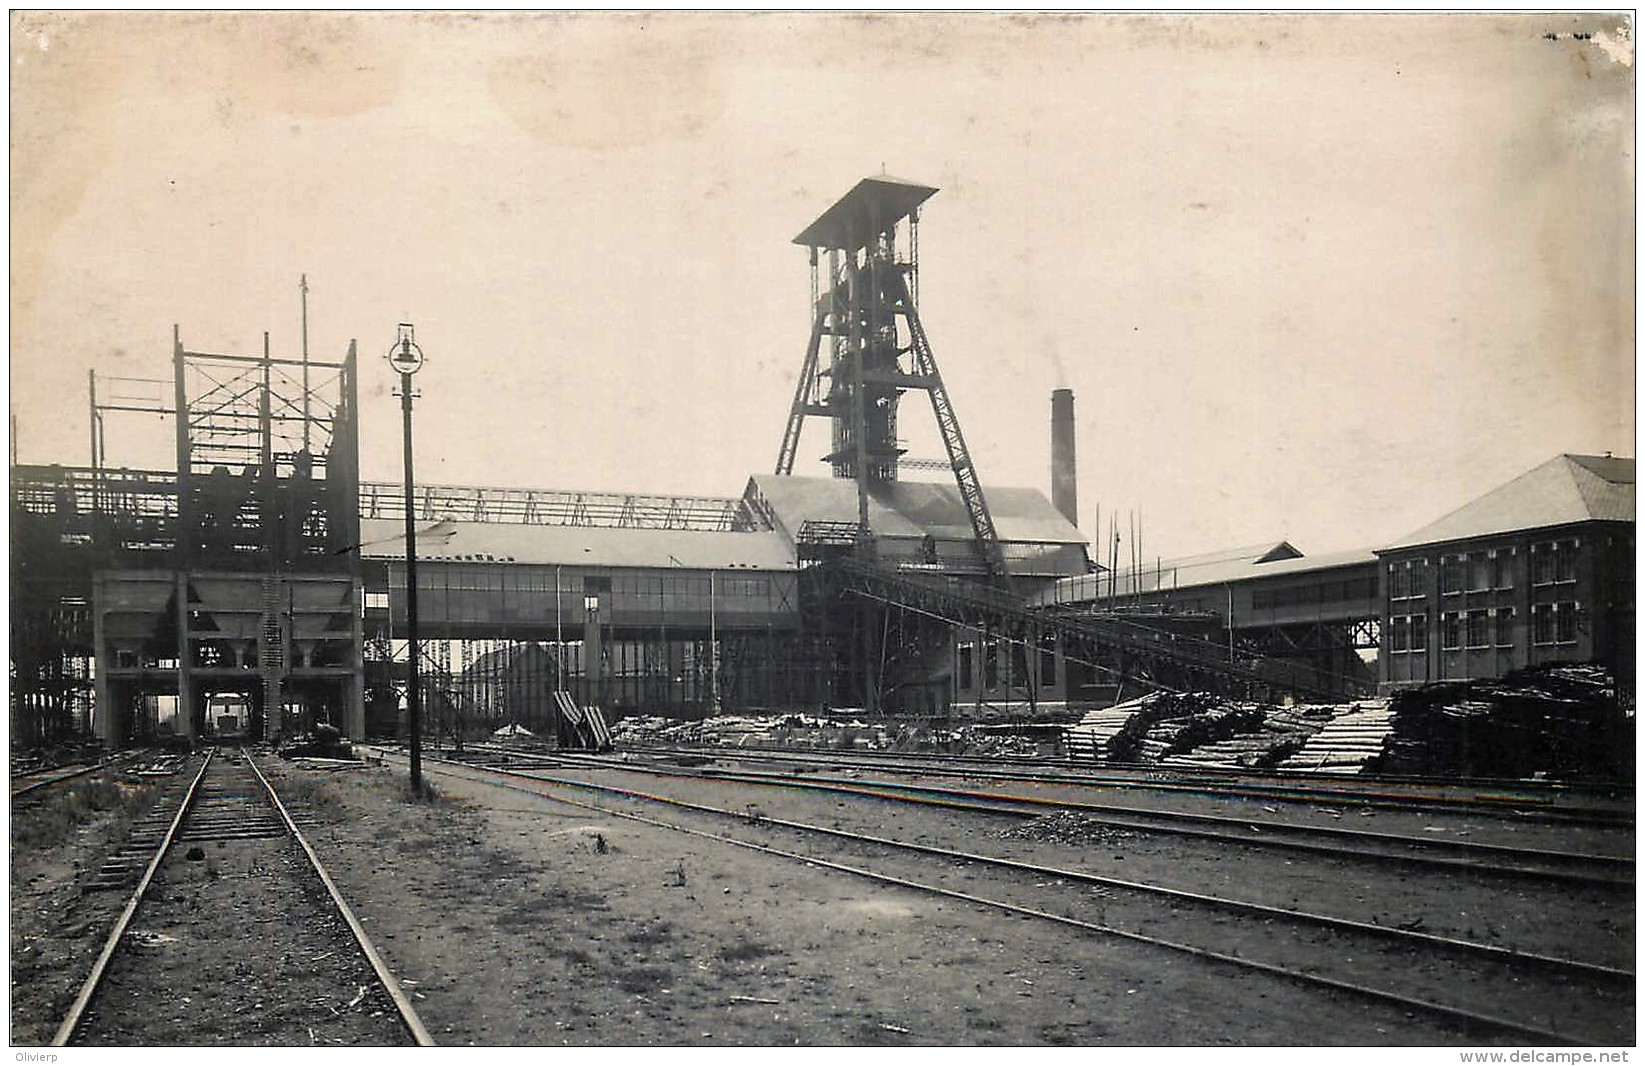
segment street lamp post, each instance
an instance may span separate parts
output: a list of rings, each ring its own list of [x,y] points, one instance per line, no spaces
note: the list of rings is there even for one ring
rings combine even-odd
[[[398,325],[398,339],[389,354],[390,365],[399,373],[403,426],[407,600],[408,663],[407,692],[410,786],[414,796],[422,795],[418,615],[418,594],[413,463],[412,411],[413,402],[412,377],[422,366],[423,356],[414,339],[414,327],[407,322]]]

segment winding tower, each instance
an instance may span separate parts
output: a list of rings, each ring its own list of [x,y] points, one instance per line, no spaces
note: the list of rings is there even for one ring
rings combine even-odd
[[[986,570],[997,585],[1010,584],[999,538],[951,401],[945,388],[917,306],[919,209],[938,189],[882,175],[863,179],[793,239],[809,250],[812,276],[812,323],[810,337],[775,469],[776,475],[792,475],[802,427],[809,416],[831,421],[831,450],[823,458],[835,476],[857,482],[858,520],[854,533],[860,553],[873,552],[868,498],[897,477],[904,450],[898,436],[899,402],[906,391],[926,392]]]

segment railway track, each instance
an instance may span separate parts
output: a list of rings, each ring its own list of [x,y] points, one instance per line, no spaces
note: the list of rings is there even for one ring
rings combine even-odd
[[[1472,1037],[1487,1035],[1552,1043],[1631,1043],[1634,973],[1626,967],[1597,960],[1518,950],[1483,942],[1262,905],[1203,892],[1187,892],[1083,871],[979,854],[739,811],[613,786],[559,779],[520,769],[499,769],[424,757],[428,771],[491,784],[796,862],[1059,925],[1079,933],[1114,937],[1207,962],[1294,982],[1334,995],[1352,995],[1423,1014]],[[658,817],[633,811],[636,799],[658,807]]]
[[[1587,787],[1520,781],[1457,781],[1316,774],[1290,775],[1259,771],[1114,764],[1098,769],[1069,760],[1023,761],[961,756],[922,756],[861,751],[830,753],[757,748],[637,744],[625,746],[634,752],[665,759],[727,761],[863,769],[953,778],[1087,786],[1160,793],[1225,796],[1301,802],[1321,802],[1353,808],[1492,813],[1527,821],[1604,826],[1632,823],[1632,784]]]
[[[137,758],[129,755],[118,755],[112,758],[93,763],[68,765],[11,776],[9,796],[13,803],[24,800],[33,801],[42,798],[55,788],[91,776],[100,776],[127,771],[137,764]]]
[[[309,1044],[433,1044],[421,1021],[303,834],[289,808],[248,754],[208,752],[194,775],[171,791],[148,821],[138,825],[124,855],[116,854],[99,872],[94,887],[127,887],[131,893],[52,1039],[52,1045]],[[147,851],[139,873],[135,848]]]
[[[1250,817],[1140,808],[1076,800],[858,778],[834,778],[805,773],[657,767],[592,756],[559,754],[523,764],[500,749],[471,745],[470,752],[483,757],[508,757],[528,768],[598,769],[666,778],[715,781],[931,805],[979,814],[1033,817],[1056,811],[1074,811],[1093,823],[1119,830],[1170,834],[1250,848],[1272,849],[1315,855],[1570,883],[1629,888],[1634,884],[1634,858],[1630,855],[1590,853],[1425,837],[1361,829],[1290,823],[1266,816],[1259,825]]]

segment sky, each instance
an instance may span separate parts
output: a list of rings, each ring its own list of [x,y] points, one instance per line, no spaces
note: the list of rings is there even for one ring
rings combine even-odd
[[[227,353],[299,354],[299,275],[308,275],[310,355],[335,360],[355,338],[361,351],[362,476],[400,479],[399,408],[385,356],[400,321],[412,322],[428,361],[415,382],[419,482],[737,496],[749,475],[773,469],[808,337],[809,266],[791,238],[862,177],[884,172],[940,188],[922,210],[920,312],[983,484],[1049,486],[1050,391],[1075,390],[1082,530],[1141,515],[1145,559],[1288,539],[1308,555],[1388,543],[1560,452],[1634,455],[1634,29],[1622,15],[1055,16],[778,14],[12,13],[10,398],[18,462],[87,464],[87,373],[168,378],[173,323],[190,349]],[[108,460],[115,465],[170,466],[171,425],[135,414],[109,420]],[[928,404],[908,395],[899,421],[912,455],[942,455]],[[826,475],[827,423],[809,419],[794,472]]]

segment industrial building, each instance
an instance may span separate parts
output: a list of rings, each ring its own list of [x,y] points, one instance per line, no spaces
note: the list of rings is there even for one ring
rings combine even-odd
[[[1384,687],[1503,676],[1517,669],[1554,662],[1603,662],[1630,688],[1634,674],[1634,459],[1562,454],[1387,546],[1307,557],[1287,541],[1158,563],[1151,568],[1066,578],[1036,598],[1039,604],[1151,611],[1161,615],[1215,614],[1234,654],[1243,646],[1270,656],[1300,660],[1349,684],[1377,683]]]
[[[796,237],[812,265],[810,333],[774,470],[750,476],[737,497],[648,496],[552,489],[414,485],[422,721],[439,737],[503,724],[557,734],[563,698],[621,714],[852,708],[868,714],[942,715],[1089,705],[1135,686],[1337,698],[1386,684],[1493,674],[1526,662],[1597,657],[1632,671],[1632,461],[1565,456],[1386,548],[1309,558],[1285,541],[1127,571],[1098,566],[1076,524],[1073,393],[1053,393],[1051,500],[1037,488],[983,484],[918,312],[918,212],[936,189],[883,176],[863,180]],[[329,721],[350,736],[393,735],[406,727],[408,604],[404,485],[359,482],[355,347],[340,362],[312,360],[288,356],[194,353],[175,336],[171,382],[91,379],[91,465],[12,467],[11,711],[14,742],[37,745],[90,731],[111,748],[171,735],[190,742],[227,731],[273,739]],[[175,470],[132,470],[109,466],[105,423],[125,412],[166,415],[175,424]],[[897,431],[905,398],[926,400],[946,454],[939,460],[910,460]],[[825,477],[795,474],[803,430],[814,417],[829,423]],[[909,469],[939,470],[948,481],[907,480]]]
[[[1557,662],[1605,661],[1631,687],[1635,663],[1634,593],[1635,525],[1634,460],[1565,454],[1556,457],[1376,552],[1384,590],[1382,680],[1397,684],[1500,676],[1520,667]]]

